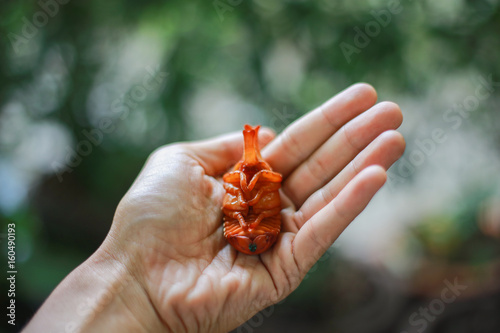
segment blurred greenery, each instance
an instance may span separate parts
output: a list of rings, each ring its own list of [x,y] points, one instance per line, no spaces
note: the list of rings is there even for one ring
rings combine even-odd
[[[446,111],[475,93],[480,77],[500,80],[500,9],[498,0],[394,1],[387,0],[333,1],[276,0],[192,1],[169,0],[49,1],[4,0],[0,5],[0,200],[2,227],[9,221],[17,224],[19,322],[26,322],[56,285],[99,246],[111,224],[115,207],[136,176],[148,155],[159,145],[182,140],[193,140],[240,129],[244,123],[262,123],[278,130],[354,82],[367,81],[377,88],[380,100],[391,99],[401,104],[406,119],[402,129],[407,140],[407,160],[418,147],[415,140],[429,135],[431,129],[444,127],[450,141],[426,157],[425,163],[395,186],[410,196],[423,185],[427,194],[411,199],[411,214],[425,210],[422,196],[447,197],[463,189],[445,182],[434,182],[432,176],[453,177],[452,184],[476,185],[480,190],[434,212],[415,217],[418,223],[408,234],[408,242],[417,241],[421,257],[438,255],[444,262],[472,258],[491,261],[498,258],[498,239],[477,229],[478,210],[484,200],[500,192],[488,174],[497,175],[500,143],[499,91],[492,85],[494,92],[466,117],[456,132],[443,117]],[[317,313],[320,307],[326,311],[319,317],[304,317],[305,322],[314,322],[318,332],[329,330],[344,302],[353,307],[374,295],[377,285],[368,286],[366,269],[349,269],[329,259],[293,294],[290,302],[278,306],[277,315],[266,318],[264,325],[252,326],[252,330],[268,331],[300,312]],[[354,329],[350,332],[399,331],[409,325],[406,309],[377,326]],[[92,142],[87,133],[96,133],[102,119],[111,119],[113,131],[92,137],[100,143],[84,147],[81,142]],[[404,304],[419,304],[412,291]],[[346,57],[342,44],[358,50]],[[480,332],[498,331],[498,321]],[[157,79],[159,84],[150,89],[143,82]],[[77,161],[74,151],[91,150]],[[401,163],[391,169],[401,177]],[[352,291],[347,294],[333,284],[329,280]],[[348,285],[342,272],[352,272]],[[469,137],[479,138],[480,150]],[[464,165],[478,163],[473,172]],[[460,149],[450,157],[454,144]],[[485,158],[477,161],[476,152]],[[380,31],[368,30],[378,25]],[[447,324],[440,324],[443,333]]]

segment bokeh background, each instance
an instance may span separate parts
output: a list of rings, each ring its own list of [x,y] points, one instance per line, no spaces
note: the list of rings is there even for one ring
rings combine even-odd
[[[0,210],[2,221],[2,260],[6,263],[5,224],[15,222],[17,233],[17,325],[25,323],[59,282],[98,247],[109,229],[115,208],[153,149],[165,143],[203,138],[240,129],[246,123],[267,125],[278,131],[350,84],[364,80],[377,88],[380,99],[398,102],[405,116],[401,130],[408,142],[404,158],[389,170],[389,182],[357,220],[313,268],[299,288],[282,303],[268,308],[234,331],[240,332],[500,332],[500,0],[364,0],[312,1],[292,0],[138,1],[124,0],[90,1],[67,0],[37,1],[5,0],[0,3]],[[2,295],[8,287],[1,278]],[[460,285],[449,294],[451,284]]]

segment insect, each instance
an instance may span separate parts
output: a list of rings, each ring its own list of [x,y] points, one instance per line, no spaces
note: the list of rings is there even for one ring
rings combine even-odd
[[[253,255],[259,254],[270,248],[276,241],[281,228],[281,204],[279,192],[283,175],[273,171],[269,165],[262,159],[258,145],[258,133],[260,126],[245,125],[243,132],[244,138],[244,148],[243,159],[238,162],[231,171],[223,175],[225,193],[222,210],[224,214],[223,225],[225,238],[234,248],[243,253]]]

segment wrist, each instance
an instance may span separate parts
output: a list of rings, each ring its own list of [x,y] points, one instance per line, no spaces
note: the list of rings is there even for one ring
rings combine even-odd
[[[88,276],[91,280],[100,285],[91,296],[87,296],[77,309],[80,315],[88,315],[88,320],[84,330],[108,332],[115,331],[131,332],[144,331],[159,331],[161,324],[152,305],[139,277],[140,275],[135,265],[135,261],[128,257],[120,258],[111,255],[101,247],[82,266],[83,276]]]
[[[122,331],[126,332],[149,331],[161,331],[162,326],[137,274],[133,267],[133,263],[112,257],[102,246],[87,260],[78,267],[59,284],[26,328],[25,332],[46,331],[75,332],[89,331],[99,332]]]

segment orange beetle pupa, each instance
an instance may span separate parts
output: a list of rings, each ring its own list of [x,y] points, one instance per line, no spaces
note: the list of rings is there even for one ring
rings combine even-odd
[[[282,180],[282,175],[273,171],[269,165],[262,159],[258,145],[258,131],[260,126],[253,127],[246,124],[243,131],[244,139],[244,150],[243,159],[236,164],[231,172],[226,173],[223,177],[225,192],[223,203],[224,222],[223,220],[224,235],[227,240],[234,248],[243,253],[253,255],[259,254],[270,248],[276,241],[281,228],[281,204],[279,192]]]

